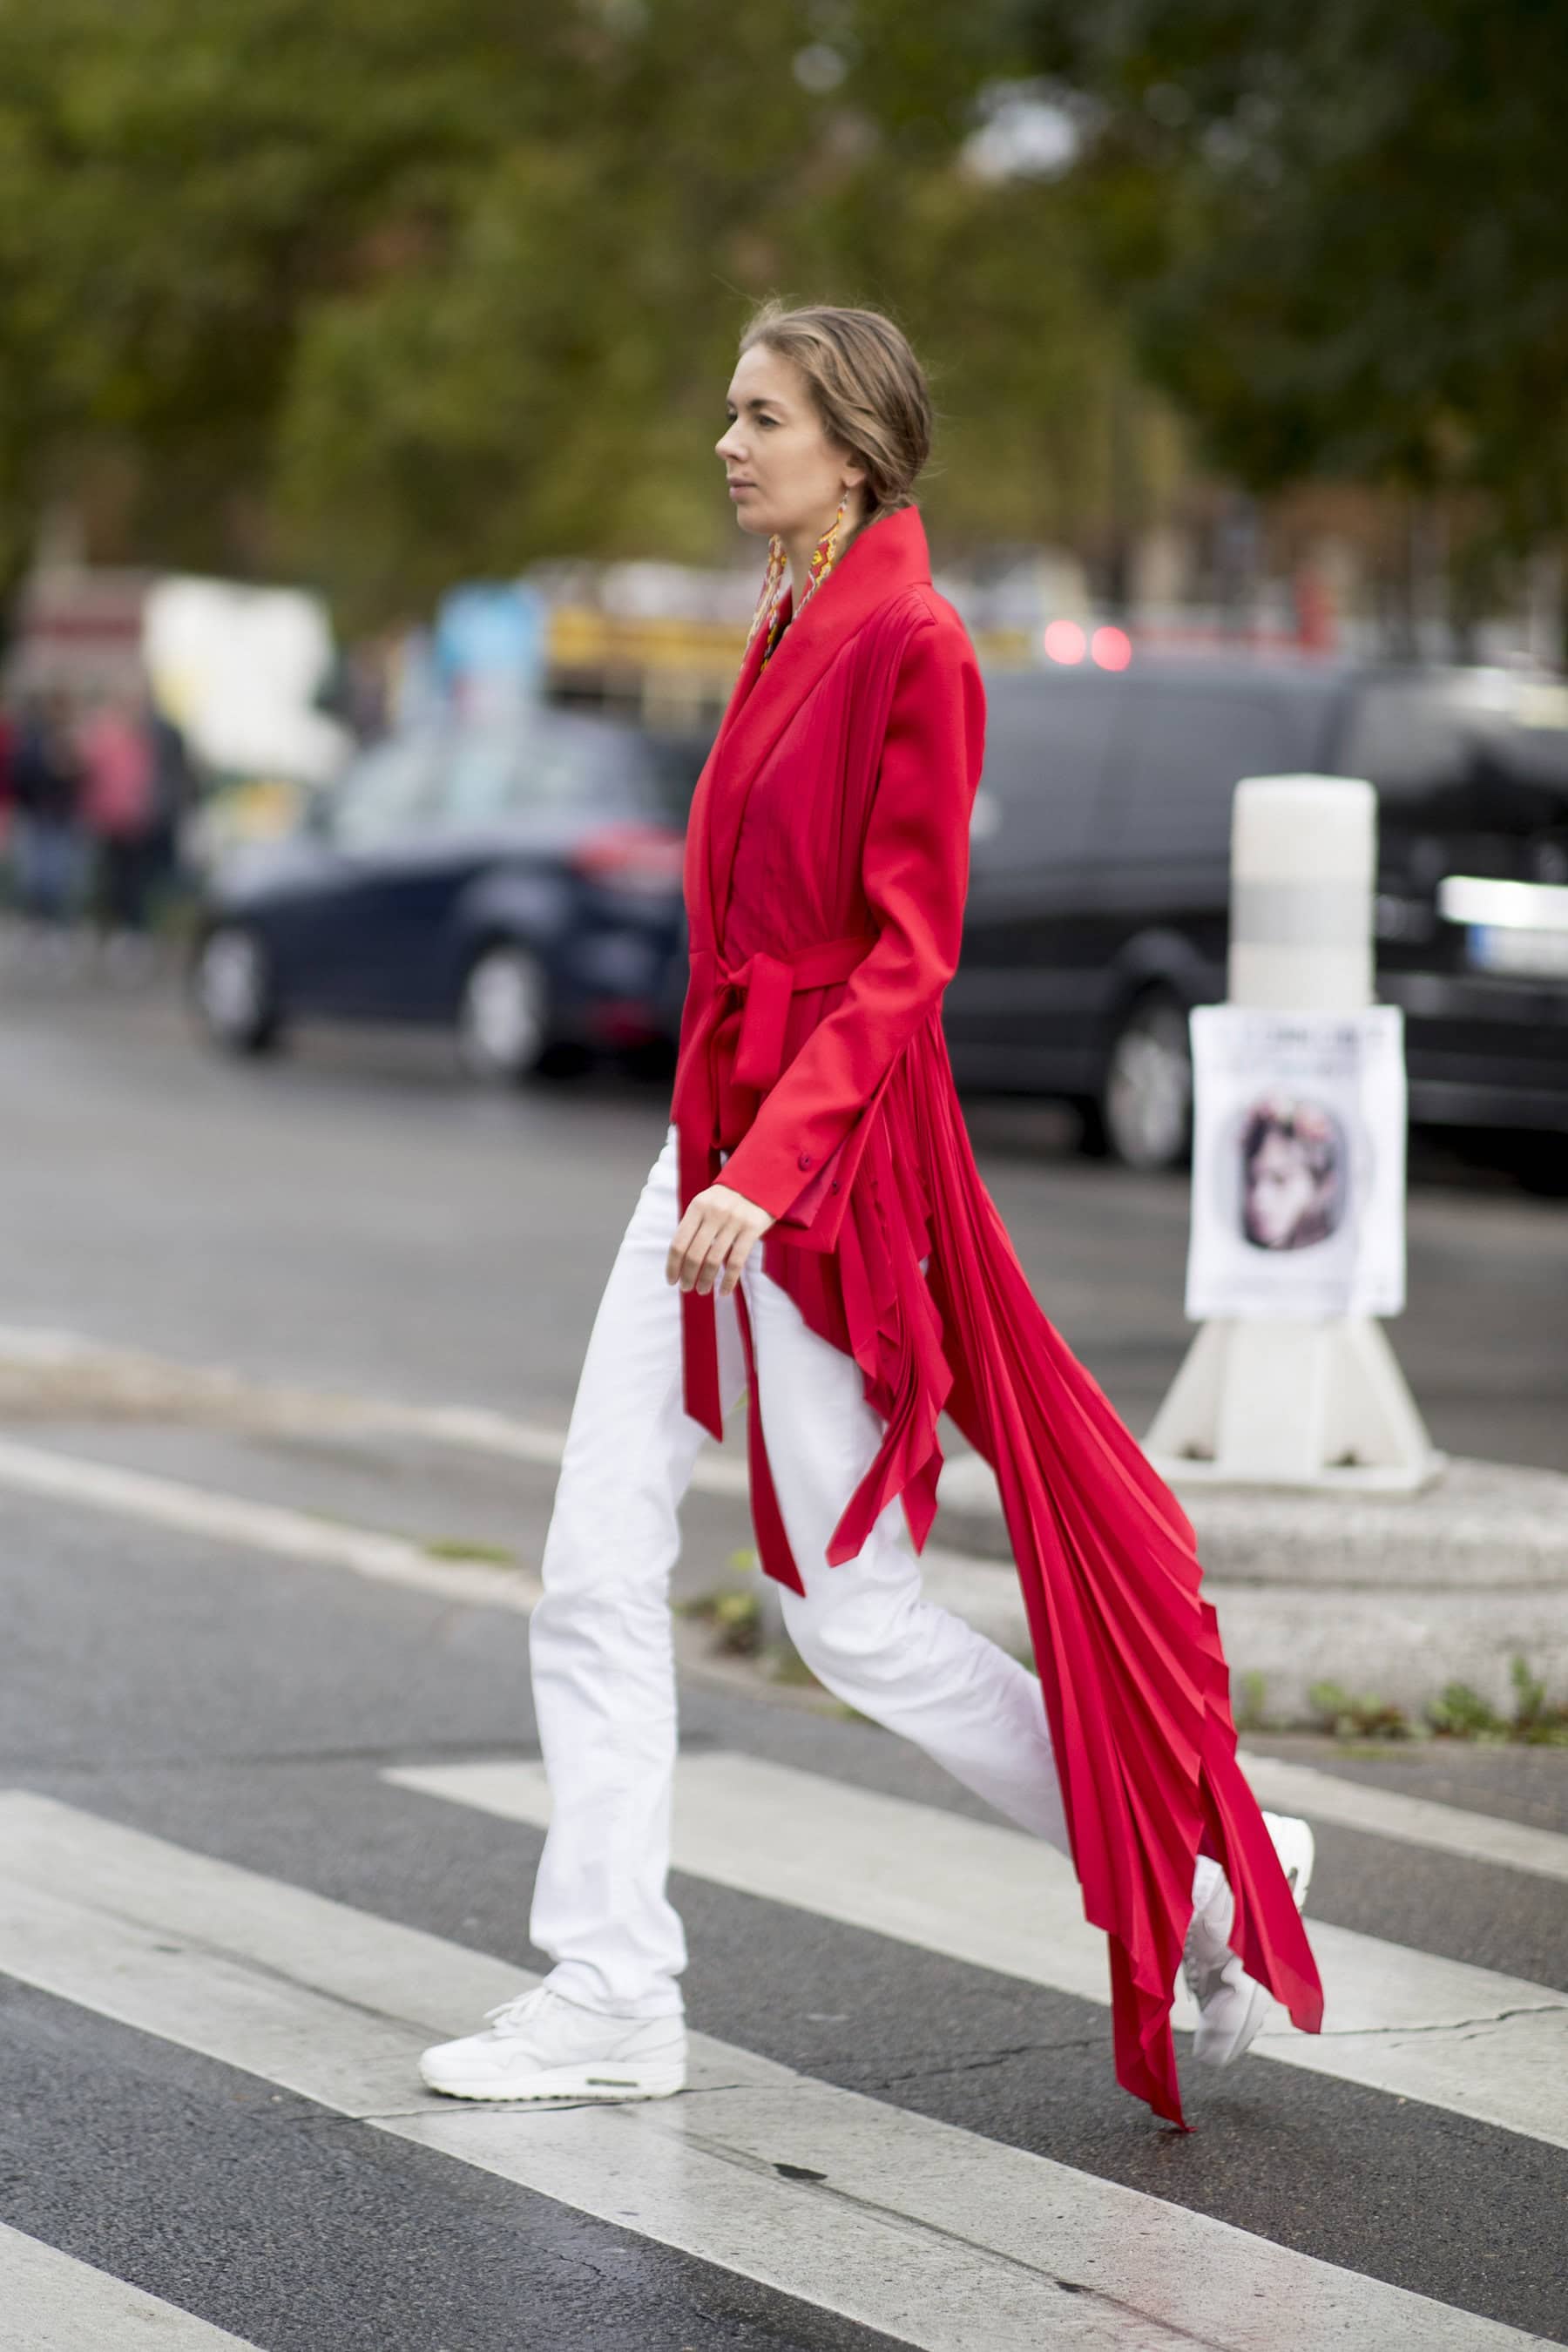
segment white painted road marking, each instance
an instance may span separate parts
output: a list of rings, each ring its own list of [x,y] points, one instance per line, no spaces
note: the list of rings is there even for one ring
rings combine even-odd
[[[17,2231],[0,2225],[0,2320],[5,2342],[17,2352],[133,2352],[144,2345],[149,2352],[255,2352],[254,2347],[177,2307]]]
[[[1269,1807],[1471,1860],[1568,1882],[1568,1836],[1388,1789],[1376,1788],[1289,1760],[1242,1750],[1239,1760],[1259,1801]]]
[[[1070,1863],[1026,1833],[731,1751],[681,1756],[678,1768],[673,1845],[675,1866],[717,1883],[1101,2004],[1110,2002],[1105,1938],[1085,1922]],[[1568,2001],[1551,1989],[1317,1922],[1310,1929],[1325,1987],[1325,2032],[1303,2035],[1276,2009],[1253,2050],[1266,2058],[1427,2103],[1483,2122],[1568,2147]],[[508,1762],[390,1769],[384,1777],[410,1788],[542,1827],[551,1805],[542,1765]],[[1177,1990],[1175,2023],[1191,2024],[1194,2015],[1184,1986]]]
[[[362,1576],[480,1602],[531,1611],[542,1591],[535,1578],[515,1570],[486,1569],[436,1559],[415,1543],[296,1510],[217,1493],[183,1481],[95,1462],[0,1437],[0,1486],[300,1561],[348,1567]]]
[[[61,1388],[74,1382],[81,1392],[140,1409],[319,1435],[323,1431],[405,1436],[549,1468],[560,1466],[565,1441],[565,1425],[529,1421],[489,1407],[455,1403],[426,1405],[268,1381],[225,1367],[187,1363],[70,1333],[33,1327],[0,1327],[0,1368],[19,1368]],[[749,1490],[743,1452],[706,1450],[697,1458],[690,1483],[693,1490],[742,1500]]]
[[[1037,2352],[1041,2344],[1079,2352],[1312,2352],[1371,2345],[1431,2352],[1513,2352],[1545,2341],[1301,2254],[1202,2215],[795,2073],[731,2045],[692,2036],[693,2088],[670,2101],[530,2111],[452,2106],[419,2088],[414,2061],[424,2041],[465,2029],[530,1979],[509,1965],[20,1790],[0,1795],[0,1970],[651,2240],[671,2245],[931,2352]],[[781,2164],[820,2178],[783,2178]]]

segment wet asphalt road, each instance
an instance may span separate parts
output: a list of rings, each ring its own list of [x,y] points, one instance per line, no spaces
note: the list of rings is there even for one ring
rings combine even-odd
[[[562,1424],[608,1255],[664,1130],[657,1083],[478,1097],[453,1080],[438,1045],[322,1036],[276,1066],[232,1067],[196,1052],[166,1002],[45,992],[11,998],[1,1013],[0,1325],[59,1329],[268,1380],[427,1403],[471,1402]],[[838,2351],[896,2341],[826,2262],[790,2294],[729,2261],[662,2242],[627,2210],[611,2220],[386,2135],[231,2055],[195,1997],[189,2031],[154,2032],[127,2018],[122,1982],[84,1932],[75,1995],[54,1989],[0,1902],[0,2222],[270,2352]],[[390,1767],[534,1757],[523,1614],[0,1489],[4,1786],[265,1876],[283,1906],[297,1889],[528,1969],[527,1901],[540,1832],[390,1782]],[[1233,2230],[1238,2264],[1261,2242],[1554,2340],[1568,2340],[1561,2230],[1568,2153],[1544,2138],[1349,2079],[1256,2062],[1192,2086],[1193,2137],[1173,2137],[1112,2084],[1103,2009],[1092,2001],[691,1872],[672,1884],[692,1949],[685,1992],[694,2025],[821,2083],[975,2135],[977,2165],[1021,2149]],[[1568,1213],[1432,1152],[1411,1202],[1411,1307],[1394,1337],[1438,1444],[1568,1469]],[[1053,1114],[975,1105],[971,1119],[982,1166],[1043,1301],[1139,1430],[1181,1358],[1184,1189],[1077,1162]],[[536,1559],[553,1480],[546,1467],[64,1409],[11,1417],[0,1435],[421,1538],[466,1537]],[[1490,1971],[1568,2001],[1568,1880],[1441,1853],[1405,1836],[1322,1825],[1311,1917],[1393,1947]],[[994,1819],[921,1755],[812,1695],[689,1676],[681,1686],[684,1747],[902,1800],[923,1818]],[[1491,1748],[1342,1753],[1324,1743],[1274,1742],[1335,1776],[1568,1834],[1568,1753]],[[716,1565],[745,1532],[741,1505],[694,1497],[689,1548]],[[1424,2347],[1434,2339],[1415,2305],[1397,2326],[1334,2339]],[[1105,2345],[1175,2342],[1108,2304]],[[212,1960],[214,2015],[230,1966]]]

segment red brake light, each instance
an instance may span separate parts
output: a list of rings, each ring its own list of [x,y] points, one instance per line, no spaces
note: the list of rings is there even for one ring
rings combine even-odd
[[[1084,658],[1087,644],[1086,633],[1078,622],[1065,618],[1057,618],[1047,625],[1043,635],[1043,649],[1052,661],[1066,664],[1077,664]]]

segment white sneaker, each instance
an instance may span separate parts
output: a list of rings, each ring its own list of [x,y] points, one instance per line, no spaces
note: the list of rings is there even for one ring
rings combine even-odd
[[[1273,1999],[1265,1987],[1250,1977],[1226,1941],[1234,1920],[1234,1897],[1228,1881],[1221,1873],[1210,1895],[1194,1912],[1185,1941],[1182,1968],[1200,2011],[1192,2050],[1195,2059],[1214,2066],[1228,2065],[1246,2052],[1260,2029]],[[1300,1910],[1304,1906],[1315,1855],[1314,1835],[1305,1820],[1264,1811],[1263,1817]]]
[[[608,2016],[585,2008],[541,1985],[487,2011],[488,2030],[425,2050],[418,2063],[423,2080],[429,2088],[458,2098],[521,2100],[554,2098],[626,2100],[668,2095],[683,2088],[686,2078],[686,2039],[683,2017],[668,2015],[644,2020]]]

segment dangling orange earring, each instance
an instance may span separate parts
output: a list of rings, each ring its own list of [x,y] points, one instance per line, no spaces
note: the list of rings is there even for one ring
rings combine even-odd
[[[832,525],[819,541],[812,557],[806,583],[801,597],[802,607],[826,578],[835,562],[838,536],[847,513],[847,493],[841,499]]]
[[[767,635],[758,669],[765,667],[778,644],[783,629],[782,613],[786,551],[782,540],[776,533],[770,538],[768,561],[762,589],[746,641],[747,652],[765,622]],[[839,534],[847,514],[848,499],[847,491],[842,498],[832,524],[819,540],[811,558],[806,582],[795,612],[797,615],[831,572],[835,562]]]
[[[764,622],[769,629],[769,640],[764,648],[763,661],[764,666],[775,640],[777,610],[782,599],[787,552],[782,538],[776,533],[770,536],[767,560],[762,586],[748,633],[744,650],[747,654]]]

